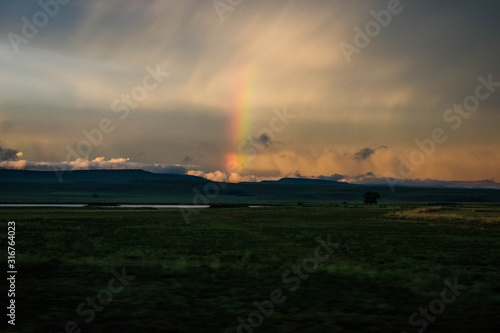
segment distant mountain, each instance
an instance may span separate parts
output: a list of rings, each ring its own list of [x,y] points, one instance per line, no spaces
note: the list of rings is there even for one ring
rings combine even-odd
[[[472,189],[476,188],[493,189],[500,189],[500,184],[490,180],[468,181],[447,181],[428,179],[423,180],[417,179],[395,179],[377,178],[367,178],[361,181],[349,183],[323,179],[297,178],[284,178],[274,181],[263,181],[258,184],[294,185],[314,185],[337,186],[368,186],[387,187],[391,186],[398,187],[407,187],[412,188],[416,187],[437,188],[468,188]]]
[[[107,183],[116,183],[146,181],[158,181],[180,183],[203,183],[210,182],[206,178],[181,174],[172,174],[154,173],[138,169],[102,170],[47,171],[17,170],[0,168],[0,182],[62,183],[80,183],[84,182]],[[322,186],[336,186],[351,187],[355,186],[400,187],[410,187],[441,188],[500,189],[500,184],[492,180],[464,181],[446,181],[430,179],[388,179],[381,177],[366,178],[362,180],[350,182],[341,182],[333,180],[308,178],[294,178],[288,177],[277,180],[256,182],[244,182],[240,185],[251,184],[273,185]]]
[[[68,172],[15,170],[0,169],[0,203],[87,203],[98,204],[119,203],[140,204],[144,203],[153,204],[272,204],[295,203],[362,203],[363,194],[367,191],[377,191],[381,196],[381,203],[478,202],[500,203],[500,192],[496,189],[486,189],[477,187],[493,187],[499,184],[491,181],[469,182],[442,182],[430,180],[420,181],[398,181],[395,188],[390,188],[385,179],[379,178],[380,183],[362,185],[323,179],[285,178],[275,181],[267,181],[252,183],[222,183],[212,182],[204,178],[180,174],[162,174],[133,169],[119,170],[81,170]]]
[[[154,173],[142,170],[129,169],[121,170],[85,170],[63,171],[40,171],[22,170],[0,169],[0,182],[23,182],[46,183],[73,183],[90,182],[109,183],[122,182],[145,181],[155,181],[153,180],[164,181],[191,182],[208,182],[205,178],[187,175],[175,174],[164,174]]]
[[[472,189],[476,188],[493,189],[500,189],[500,184],[492,180],[464,181],[448,181],[429,179],[419,180],[421,179],[391,179],[387,180],[386,178],[369,178],[357,183],[368,186],[388,186],[391,184],[396,187],[416,187],[439,188],[468,188]]]

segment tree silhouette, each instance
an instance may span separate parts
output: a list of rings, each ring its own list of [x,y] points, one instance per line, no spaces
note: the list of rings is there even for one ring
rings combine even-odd
[[[381,198],[380,194],[377,192],[365,192],[363,196],[363,200],[365,204],[375,204],[379,201],[376,201]]]

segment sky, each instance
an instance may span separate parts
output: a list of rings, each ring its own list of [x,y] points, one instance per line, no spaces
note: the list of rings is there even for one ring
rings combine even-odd
[[[157,172],[185,173],[220,180],[238,181],[301,177],[343,180],[389,177],[405,179],[476,180],[500,180],[500,22],[499,1],[422,0],[358,1],[273,1],[223,0],[217,1],[94,0],[0,1],[0,168],[37,169],[141,168]]]

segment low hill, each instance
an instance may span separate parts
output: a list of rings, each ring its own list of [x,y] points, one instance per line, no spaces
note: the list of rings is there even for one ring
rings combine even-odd
[[[25,182],[48,183],[58,183],[67,182],[71,183],[82,182],[103,182],[107,183],[157,180],[162,181],[194,182],[199,181],[206,182],[206,179],[194,176],[178,174],[164,174],[152,173],[147,171],[131,169],[127,170],[85,170],[63,171],[38,171],[22,170],[0,169],[0,182]]]
[[[335,181],[308,179],[286,178],[276,181],[266,181],[258,183],[217,183],[199,177],[177,174],[158,174],[140,170],[85,170],[66,172],[11,170],[0,169],[0,203],[99,203],[164,204],[279,204],[287,203],[340,204],[347,202],[351,204],[362,204],[363,193],[370,191],[380,192],[381,197],[380,204],[417,203],[500,203],[500,191],[493,189],[467,189],[463,188],[399,187],[393,188],[381,185],[358,185]]]

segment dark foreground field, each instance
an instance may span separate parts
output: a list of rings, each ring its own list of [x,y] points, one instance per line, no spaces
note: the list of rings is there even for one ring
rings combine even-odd
[[[16,284],[16,327],[11,330],[4,313],[0,328],[2,332],[93,332],[413,332],[426,327],[426,332],[499,332],[500,325],[500,208],[491,206],[471,206],[455,208],[420,206],[340,207],[291,205],[282,207],[205,209],[191,215],[189,225],[178,210],[132,210],[104,208],[60,209],[0,209],[3,237],[7,230],[7,221],[16,220],[17,279]],[[317,239],[328,240],[335,244],[322,248]],[[7,249],[6,238],[0,238],[2,248]],[[6,263],[6,251],[2,250],[2,262]],[[9,288],[4,284],[2,295]]]

